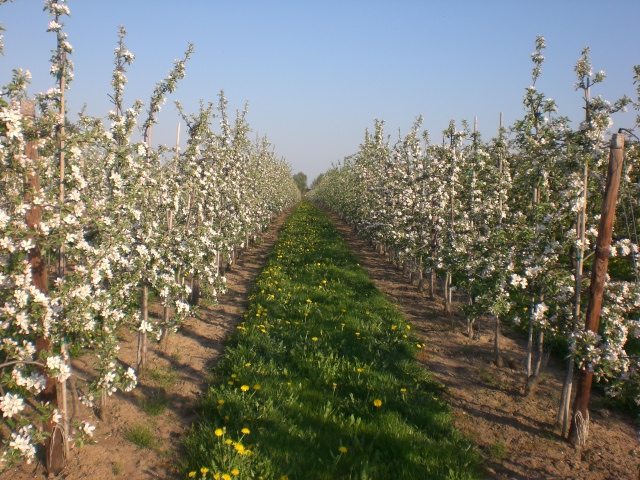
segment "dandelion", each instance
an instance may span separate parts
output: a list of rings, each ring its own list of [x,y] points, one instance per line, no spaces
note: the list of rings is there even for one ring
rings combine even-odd
[[[196,476],[196,472],[195,471],[191,471],[190,473],[189,471],[188,477],[190,478],[194,478]]]
[[[226,474],[222,474],[221,478],[223,479],[221,480],[231,480],[231,476],[230,475],[225,473]]]
[[[234,446],[235,450],[240,454],[244,454],[245,452],[245,447],[240,443],[235,443]]]
[[[241,434],[242,432],[245,436],[246,435],[250,434],[250,430],[249,429],[245,427],[246,428],[241,429]]]
[[[341,454],[347,453],[347,448],[344,446],[340,446],[339,449],[338,449]]]
[[[214,434],[219,437],[223,435],[223,430],[219,428],[214,431]]]
[[[247,385],[242,385],[241,388],[242,391],[244,392],[248,391],[250,387]]]
[[[382,405],[382,401],[379,399],[375,399],[373,402],[374,406],[377,408],[381,407]]]
[[[254,390],[260,390],[261,388],[262,387],[258,384],[255,384],[253,387]]]
[[[314,342],[317,342],[318,341],[318,337],[312,337],[312,339],[310,339]]]
[[[238,476],[240,472],[239,473],[239,469],[235,468],[233,469],[232,469],[230,473],[234,476]]]
[[[207,467],[203,467],[200,469],[200,473],[201,472],[203,476],[210,471],[209,470]]]
[[[219,405],[223,405],[225,403],[224,399],[219,399],[218,402]]]

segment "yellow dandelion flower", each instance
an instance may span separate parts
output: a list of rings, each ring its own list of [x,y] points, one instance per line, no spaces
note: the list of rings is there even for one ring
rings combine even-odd
[[[254,390],[260,390],[261,388],[262,387],[258,384],[255,384],[253,387]]]
[[[409,325],[407,325],[407,330],[410,330],[411,328],[411,326]]]
[[[221,476],[221,479],[224,480],[231,480],[231,476],[228,474],[226,473]]]
[[[204,475],[210,470],[206,467],[202,467],[200,470],[200,472]]]
[[[234,476],[238,476],[240,472],[239,473],[239,469],[235,468],[229,473]]]
[[[250,367],[251,365],[250,361],[249,363],[248,361],[246,364],[245,362],[245,367]]]
[[[219,428],[214,431],[214,434],[219,437],[223,435],[223,430]]]
[[[362,373],[363,371],[363,369],[362,368],[358,368],[355,370],[359,373]]]
[[[249,429],[245,427],[246,428],[241,429],[241,433],[245,434],[246,435],[250,434],[250,430]]]
[[[406,393],[407,389],[406,391],[406,388],[401,388],[400,391],[402,393]]]
[[[225,440],[225,444],[230,445],[234,442],[231,441],[233,440],[227,439]]]
[[[233,385],[235,383],[231,380],[227,382],[229,385]]]
[[[213,480],[219,480],[221,479],[221,475],[220,473],[216,473],[213,478],[215,479]]]
[[[375,399],[373,402],[374,406],[377,407],[381,407],[382,405],[382,401],[379,399]]]
[[[392,330],[396,330],[397,328],[396,324],[395,326],[394,324],[391,328]]]
[[[307,298],[306,303],[312,303],[312,300],[308,299]]]
[[[318,337],[312,337],[312,338],[311,340],[315,342],[319,341],[318,340]]]
[[[340,451],[338,452],[345,454],[343,453],[347,453],[347,448],[343,446],[340,446],[338,450]]]
[[[243,454],[245,451],[245,447],[240,443],[236,443],[235,442],[234,447],[238,453]]]
[[[219,399],[218,402],[219,405],[223,405],[225,403],[224,399]]]
[[[250,387],[247,385],[242,385],[241,388],[242,391],[244,392],[248,391]]]
[[[188,477],[190,478],[194,478],[196,476],[196,472],[195,471],[191,471],[190,473],[189,471]]]
[[[235,374],[231,374],[231,378],[236,378],[237,376],[237,374],[233,373]]]

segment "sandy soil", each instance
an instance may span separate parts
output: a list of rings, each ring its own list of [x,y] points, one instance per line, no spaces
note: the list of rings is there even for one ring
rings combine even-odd
[[[577,451],[561,438],[554,422],[560,395],[562,368],[552,360],[548,364],[536,395],[530,398],[524,396],[524,341],[516,338],[504,338],[504,350],[513,368],[497,368],[491,363],[492,335],[489,325],[480,324],[480,335],[476,341],[466,338],[464,319],[455,313],[448,317],[442,314],[442,302],[428,300],[390,263],[334,217],[341,232],[376,284],[407,316],[426,345],[419,359],[447,388],[447,398],[452,407],[458,428],[469,438],[478,444],[489,470],[489,479],[568,479],[617,480],[638,478],[638,461],[629,452],[636,447],[636,432],[631,418],[608,410],[597,396],[592,399],[592,420],[588,446]],[[176,469],[181,453],[180,439],[196,418],[194,408],[206,384],[208,367],[223,353],[225,339],[242,319],[247,297],[255,277],[262,267],[284,220],[284,216],[279,218],[262,238],[262,242],[240,256],[236,266],[227,274],[229,291],[216,306],[201,307],[197,317],[188,319],[180,331],[170,338],[166,348],[150,347],[148,373],[141,378],[139,387],[129,394],[118,393],[110,402],[108,414],[103,419],[79,404],[76,414],[77,419],[88,419],[97,425],[95,436],[97,443],[72,450],[67,469],[61,477],[68,479],[125,479],[177,478]],[[133,425],[147,427],[156,442],[152,448],[140,449],[124,437]],[[44,469],[40,463],[17,468],[0,475],[0,480],[44,478]],[[127,332],[123,337],[122,359],[127,365],[135,362],[136,335]],[[158,415],[150,416],[140,407],[155,401],[166,401],[169,405]],[[89,360],[81,359],[75,365],[83,375],[91,374]]]
[[[426,346],[418,359],[446,386],[447,399],[453,410],[457,427],[479,446],[489,471],[489,479],[535,479],[616,480],[640,478],[638,458],[629,453],[638,445],[632,417],[606,409],[602,397],[594,394],[591,399],[591,420],[589,438],[586,446],[579,451],[560,437],[560,429],[554,425],[560,398],[564,371],[560,363],[552,358],[543,372],[535,395],[524,397],[526,341],[520,338],[503,338],[504,353],[512,367],[497,368],[492,362],[494,334],[489,322],[480,322],[478,339],[470,340],[466,334],[466,322],[460,314],[444,315],[442,299],[429,300],[391,263],[334,216],[334,220],[352,250],[358,254],[362,266],[367,270],[378,289],[384,293],[405,313],[419,335],[423,337]]]

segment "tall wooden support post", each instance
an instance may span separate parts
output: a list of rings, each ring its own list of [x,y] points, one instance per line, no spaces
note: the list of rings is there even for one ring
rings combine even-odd
[[[45,461],[47,473],[57,475],[65,468],[65,454],[66,434],[60,424],[55,422],[51,419],[44,424],[44,431],[49,435],[45,442]],[[24,199],[26,204],[31,203],[34,194],[41,190],[38,172],[35,165],[38,159],[37,138],[28,138],[25,147],[25,155],[34,164],[27,173],[24,180]],[[44,293],[48,293],[47,269],[46,260],[40,246],[37,244],[30,250],[28,256],[31,267],[33,285]],[[47,377],[45,389],[40,393],[40,400],[44,403],[50,403],[55,409],[58,405],[57,378]],[[26,213],[25,218],[28,230],[35,232],[42,220],[42,207],[32,206]],[[31,123],[35,122],[35,102],[26,100],[21,103],[21,112],[26,122]],[[37,336],[36,341],[36,358],[38,358],[41,352],[51,350],[51,343],[49,338]],[[40,374],[45,374],[44,370],[40,369]]]
[[[494,362],[496,366],[501,368],[504,362],[501,353],[501,323],[500,316],[494,313]],[[502,194],[500,191],[499,198],[499,208],[500,216],[498,220],[498,229],[502,230],[503,203]],[[499,181],[502,182],[504,166],[503,163],[503,154],[501,150],[499,152],[499,162],[498,167],[499,177]],[[500,111],[499,128],[499,138],[502,142],[503,128],[503,115]],[[504,275],[501,280],[501,290],[504,286],[505,280]]]
[[[605,279],[607,271],[612,239],[612,231],[616,204],[620,183],[624,153],[624,136],[620,134],[613,134],[610,149],[610,157],[596,244],[595,257],[591,274],[591,282],[589,290],[589,300],[586,313],[585,329],[597,333],[599,326]],[[579,373],[569,438],[570,443],[575,446],[581,446],[585,444],[588,436],[589,420],[588,406],[589,402],[593,375],[586,366],[583,366]]]

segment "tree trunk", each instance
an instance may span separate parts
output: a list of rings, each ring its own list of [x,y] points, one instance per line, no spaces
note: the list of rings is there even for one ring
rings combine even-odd
[[[444,291],[444,311],[448,316],[451,312],[451,275],[448,271],[445,276]]]
[[[494,362],[496,366],[501,368],[504,364],[503,359],[501,353],[501,337],[500,339],[501,332],[501,324],[500,319],[498,315],[494,315]]]
[[[433,300],[435,299],[436,290],[436,286],[437,276],[435,268],[432,268],[430,272],[430,299]]]
[[[570,415],[570,405],[574,379],[574,369],[575,355],[573,352],[567,361],[566,370],[565,383],[564,381],[562,396],[560,406],[557,417],[557,424],[561,426],[561,436],[563,437],[568,434],[569,421]]]
[[[147,361],[147,343],[148,337],[146,329],[144,328],[138,331],[137,369],[139,373],[145,369]],[[141,308],[142,322],[147,323],[148,321],[148,285],[145,280],[142,285],[141,302]]]
[[[196,277],[196,278],[193,279],[192,285],[192,289],[189,302],[192,306],[197,307],[199,303],[200,297],[201,299],[200,284],[200,279]]]

